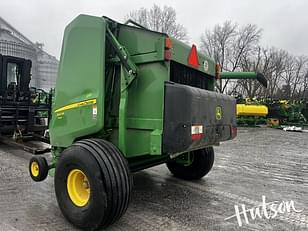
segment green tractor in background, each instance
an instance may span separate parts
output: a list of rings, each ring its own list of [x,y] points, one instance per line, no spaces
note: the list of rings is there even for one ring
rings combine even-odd
[[[302,126],[307,125],[308,117],[306,110],[307,110],[307,103],[304,102],[306,101],[286,100],[272,100],[274,101],[269,101],[266,103],[269,109],[269,115],[268,113],[269,122],[271,126],[276,128],[282,126],[291,125]]]
[[[53,160],[49,164],[44,157],[38,156],[31,158],[29,165],[30,176],[36,181],[43,181],[49,172],[54,173],[54,183],[57,200],[62,213],[73,225],[86,230],[93,230],[106,227],[118,220],[125,212],[129,204],[132,187],[131,173],[164,163],[175,177],[187,180],[200,179],[210,171],[214,162],[214,146],[221,142],[235,138],[237,133],[236,118],[236,101],[233,97],[215,92],[216,79],[234,77],[224,73],[219,73],[213,60],[198,52],[196,46],[189,46],[163,33],[148,30],[131,21],[135,25],[121,24],[106,17],[97,17],[80,15],[69,24],[65,30],[51,119],[49,126]],[[254,73],[238,74],[238,78],[261,78]]]
[[[24,146],[24,142],[42,140],[47,141],[43,135],[48,127],[48,121],[50,117],[51,105],[51,95],[43,90],[35,88],[30,86],[31,77],[32,61],[30,60],[18,57],[5,55],[0,54],[0,138],[2,142],[22,148],[33,153],[40,153],[44,151],[33,147]]]

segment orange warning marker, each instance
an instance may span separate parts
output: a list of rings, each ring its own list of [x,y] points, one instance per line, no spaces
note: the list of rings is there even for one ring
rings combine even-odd
[[[199,68],[199,63],[197,50],[196,45],[193,44],[189,55],[188,58],[188,64],[193,67],[195,68]]]

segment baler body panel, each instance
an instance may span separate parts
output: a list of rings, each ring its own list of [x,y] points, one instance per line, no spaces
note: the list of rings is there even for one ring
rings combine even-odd
[[[172,55],[172,60],[178,63],[188,66],[192,68],[188,63],[188,58],[191,51],[192,47],[178,40],[172,39],[173,46]],[[211,76],[215,76],[215,64],[213,60],[199,52],[198,53],[198,68],[194,68],[201,72],[205,73]]]
[[[161,137],[163,129],[164,88],[164,82],[168,80],[168,67],[160,62],[154,62],[143,64],[138,66],[139,70],[137,79],[132,83],[128,90],[127,113],[126,124],[127,122],[126,137],[126,150],[124,154],[126,157],[139,156],[148,154],[157,155],[161,155]],[[112,113],[106,116],[106,127],[112,130],[110,139],[113,144],[118,144],[118,117],[118,104],[112,104]],[[115,97],[113,97],[115,102],[119,101],[119,96],[117,92]]]
[[[160,33],[142,29],[126,25],[118,24],[119,27],[117,39],[121,45],[125,46],[131,56],[132,59],[136,64],[160,61],[164,61],[164,52],[165,38],[167,35]]]
[[[166,59],[165,54],[166,50],[165,41],[168,35],[117,23],[107,18],[102,18],[80,15],[66,28],[64,37],[56,89],[55,101],[50,129],[51,143],[54,147],[66,148],[77,140],[89,137],[98,137],[108,140],[117,146],[126,158],[152,158],[154,163],[165,161],[169,154],[181,153],[187,151],[217,144],[221,141],[232,139],[230,127],[235,126],[235,101],[229,97],[215,93],[210,94],[207,90],[213,91],[215,80],[215,66],[213,61],[198,52],[198,67],[189,65],[188,58],[192,48],[172,38],[172,55],[170,59]],[[202,123],[205,128],[206,135],[203,140],[191,142],[191,140],[181,144],[169,137],[173,132],[179,139],[182,133],[175,134],[175,129],[183,123],[180,113],[174,114],[174,112],[185,112],[186,118],[185,123],[192,125],[196,123]],[[131,79],[126,61],[131,62],[136,66],[136,75],[133,81],[129,82],[127,76]],[[220,107],[227,117],[219,121],[212,119],[215,114],[214,107]],[[169,95],[168,85],[170,81],[177,83],[176,97]],[[121,57],[119,53],[125,50],[129,54]],[[183,99],[184,106],[180,100],[175,102],[176,98]],[[187,113],[190,109],[192,114]]]
[[[105,58],[105,44],[106,24],[103,19],[95,17],[81,15],[70,24],[66,28],[64,36],[55,93],[55,101],[53,107],[52,119],[50,123],[50,136],[52,146],[67,147],[73,143],[76,138],[81,137],[101,131],[104,126],[104,98],[105,92],[104,88]]]

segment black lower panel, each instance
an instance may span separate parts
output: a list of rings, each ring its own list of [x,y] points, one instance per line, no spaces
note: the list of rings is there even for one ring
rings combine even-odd
[[[33,105],[27,104],[27,102],[22,105],[16,102],[13,102],[9,104],[5,104],[2,102],[0,102],[0,134],[7,135],[13,135],[15,131],[20,131],[24,135],[31,133],[37,133],[45,131],[48,127],[48,124],[45,123],[45,118],[48,118],[49,114],[49,105]]]
[[[232,134],[232,128],[236,127],[236,100],[232,97],[227,95],[175,83],[170,82],[166,82],[165,87],[164,121],[163,144],[163,153],[167,153],[169,154],[183,152],[201,148],[219,143],[219,142],[235,138]],[[192,126],[202,126],[202,131],[197,138],[193,136]]]

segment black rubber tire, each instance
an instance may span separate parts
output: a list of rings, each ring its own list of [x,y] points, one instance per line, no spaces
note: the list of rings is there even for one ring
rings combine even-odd
[[[58,203],[61,210],[66,219],[79,228],[86,230],[96,230],[100,228],[105,228],[119,219],[125,212],[130,201],[130,196],[132,188],[132,181],[127,162],[118,149],[112,144],[106,141],[97,139],[86,139],[77,142],[63,151],[56,167],[55,176],[55,190]],[[74,167],[82,170],[87,176],[91,189],[89,202],[84,207],[78,207],[74,205],[68,195],[66,181],[68,174]]]
[[[40,156],[34,156],[30,159],[29,166],[29,172],[30,176],[34,181],[39,182],[45,180],[47,178],[49,169],[47,160],[44,157]],[[34,176],[31,171],[31,166],[33,162],[36,162],[38,164],[39,168],[39,172],[37,176]]]
[[[214,151],[213,147],[208,147],[203,149],[192,151],[193,157],[193,161],[190,166],[185,166],[178,163],[174,160],[172,160],[166,163],[167,166],[170,171],[175,177],[186,180],[196,180],[201,178],[208,174],[212,167],[214,163]]]

